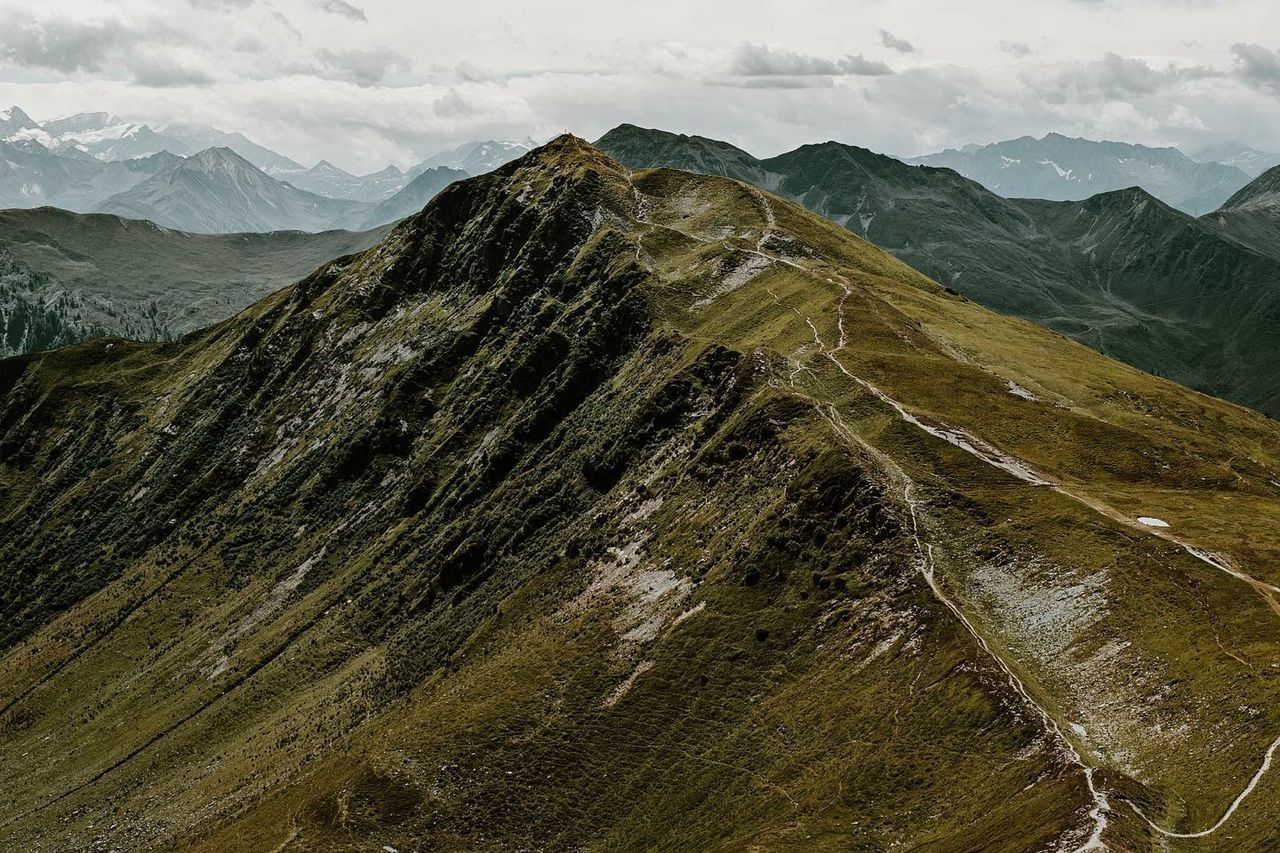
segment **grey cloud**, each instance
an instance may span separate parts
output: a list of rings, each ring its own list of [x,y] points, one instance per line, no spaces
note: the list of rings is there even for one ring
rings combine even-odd
[[[912,43],[895,35],[886,29],[880,29],[880,42],[882,46],[902,53],[910,53],[915,52],[916,48]]]
[[[1170,65],[1164,68],[1154,68],[1144,60],[1107,53],[1099,60],[1074,64],[1058,72],[1044,87],[1044,96],[1050,103],[1061,103],[1069,101],[1097,101],[1155,95],[1187,82],[1220,75],[1212,69],[1202,66],[1182,66]]]
[[[1238,43],[1231,47],[1237,63],[1237,74],[1246,81],[1256,86],[1270,90],[1280,90],[1280,50],[1273,50],[1256,44]]]
[[[863,76],[879,76],[893,73],[887,64],[867,59],[861,55],[848,55],[839,59],[827,59],[762,45],[746,43],[739,46],[730,57],[729,70],[732,75],[744,77],[772,77],[781,78],[830,77],[850,75]],[[789,87],[804,85],[794,81]]]
[[[390,49],[382,48],[370,50],[350,50],[342,51],[320,50],[315,55],[315,65],[309,69],[299,69],[324,78],[351,82],[361,86],[371,86],[381,82],[390,74],[409,70],[410,64],[406,57]]]
[[[480,83],[493,81],[495,78],[492,72],[476,66],[464,61],[458,64],[454,69],[454,73],[459,81],[464,82]]]
[[[1030,55],[1032,52],[1031,48],[1025,43],[1013,41],[1000,41],[997,46],[1000,50],[1013,56],[1021,58]]]
[[[24,11],[13,10],[0,17],[0,57],[12,64],[68,72],[101,70],[107,59],[135,40],[136,36],[118,22],[84,23],[66,18],[38,19]]]
[[[342,16],[357,21],[367,21],[367,17],[364,11],[346,0],[314,0],[314,6],[322,11]]]
[[[206,72],[186,66],[165,54],[163,47],[188,41],[183,34],[159,24],[126,25],[116,20],[88,22],[63,17],[37,18],[29,13],[13,11],[0,18],[0,59],[17,66],[48,69],[67,73],[103,71],[108,68],[126,71],[135,83],[149,87],[166,87],[186,85],[208,85],[214,78]]]
[[[191,68],[162,56],[149,56],[144,55],[131,57],[127,63],[135,82],[141,85],[156,88],[164,88],[186,86],[207,86],[215,82],[215,78],[205,70]]]
[[[244,9],[254,4],[257,0],[189,0],[190,5],[196,9],[210,11],[218,11],[231,8]]]

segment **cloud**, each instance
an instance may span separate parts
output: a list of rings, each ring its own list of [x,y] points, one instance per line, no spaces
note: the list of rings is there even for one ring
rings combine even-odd
[[[1022,42],[1001,40],[997,45],[1000,50],[1010,55],[1020,58],[1030,55],[1033,51],[1028,45]]]
[[[1236,43],[1231,49],[1236,61],[1236,72],[1240,78],[1253,85],[1266,90],[1280,91],[1280,50],[1273,50],[1256,44]]]
[[[38,18],[24,11],[11,11],[0,18],[0,59],[17,66],[44,69],[66,73],[124,72],[139,86],[164,87],[211,84],[215,78],[199,54],[183,49],[189,41],[185,35],[162,24],[144,22],[130,25],[118,20],[87,21],[62,17]]]
[[[65,72],[96,71],[102,68],[107,59],[135,39],[130,30],[118,21],[86,22],[64,18],[38,19],[26,11],[10,10],[0,18],[0,58],[15,65],[42,68]]]
[[[1038,92],[1050,103],[1079,102],[1122,101],[1138,97],[1152,96],[1176,89],[1188,83],[1222,75],[1213,69],[1203,66],[1179,66],[1171,63],[1163,68],[1153,67],[1144,60],[1108,53],[1098,60],[1074,63],[1051,70],[1046,78],[1030,80]]]
[[[345,0],[314,0],[313,5],[318,9],[325,12],[342,16],[356,21],[367,22],[367,17],[364,10]]]
[[[209,11],[219,11],[233,8],[240,9],[244,9],[254,4],[257,0],[189,0],[190,5],[195,9]]]
[[[325,79],[339,80],[354,83],[359,86],[368,87],[380,83],[391,73],[408,71],[412,65],[406,57],[388,48],[378,48],[367,50],[354,50],[334,51],[323,49],[316,52],[312,67],[297,69],[304,73],[309,72]]]
[[[901,53],[911,53],[916,51],[915,46],[910,42],[897,36],[885,29],[880,29],[880,42],[882,46]]]
[[[853,76],[879,76],[894,73],[886,63],[866,59],[861,55],[847,55],[838,59],[830,59],[808,55],[758,44],[744,43],[734,50],[729,59],[729,73],[734,76],[753,78],[795,78]],[[791,80],[786,87],[800,87],[806,84],[800,80]]]
[[[156,88],[164,88],[186,86],[208,86],[215,82],[216,78],[212,71],[178,57],[160,52],[146,52],[133,55],[129,61],[129,67],[135,82],[141,85]]]

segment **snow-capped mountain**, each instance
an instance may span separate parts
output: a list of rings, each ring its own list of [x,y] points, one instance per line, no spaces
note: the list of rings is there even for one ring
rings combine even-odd
[[[51,152],[63,156],[87,154],[101,161],[121,161],[150,156],[163,151],[180,156],[187,156],[212,147],[228,147],[270,175],[292,175],[304,172],[305,168],[291,159],[258,144],[239,133],[227,133],[208,126],[195,124],[175,124],[156,129],[146,124],[128,121],[102,111],[80,113],[38,124],[17,106],[0,113],[0,140],[11,142],[34,142]]]
[[[242,135],[195,123],[175,123],[156,127],[124,119],[105,111],[84,112],[39,123],[17,106],[0,112],[0,142],[17,155],[0,164],[0,207],[60,206],[76,212],[94,212],[110,196],[126,193],[138,183],[157,174],[153,166],[105,167],[166,154],[177,161],[213,149],[227,149],[268,177],[286,182],[293,190],[327,199],[377,205],[390,201],[424,173],[434,169],[446,169],[444,175],[453,181],[455,172],[481,175],[520,157],[537,147],[533,139],[475,141],[435,156],[406,171],[392,164],[377,172],[357,176],[324,159],[309,168]],[[400,210],[440,181],[432,178],[384,209]],[[291,227],[310,228],[317,224],[305,216]],[[350,224],[342,218],[328,227]],[[215,213],[211,221],[225,218]],[[75,168],[63,160],[81,164]],[[281,217],[268,217],[273,223]]]
[[[1007,198],[1035,198],[1061,201],[1082,200],[1098,193],[1138,186],[1169,204],[1195,216],[1214,210],[1249,181],[1249,175],[1239,168],[1214,162],[1200,164],[1174,148],[1155,148],[1124,143],[1094,141],[1052,133],[1040,139],[1026,137],[982,146],[950,150],[907,160],[913,164],[950,168]]]
[[[444,152],[427,159],[409,171],[410,178],[415,177],[430,168],[443,167],[462,170],[471,175],[484,174],[520,157],[537,147],[537,143],[529,137],[518,141],[507,140],[503,141],[491,140],[466,143],[448,152]]]

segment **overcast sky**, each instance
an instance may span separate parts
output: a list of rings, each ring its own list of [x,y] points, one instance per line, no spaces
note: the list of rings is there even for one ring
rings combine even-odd
[[[1273,0],[877,0],[482,0],[477,3],[387,0],[0,0],[0,104],[18,104],[39,121],[79,111],[104,110],[147,122],[196,121],[238,131],[307,165],[322,157],[358,172],[412,162],[470,139],[534,137],[540,141],[567,129],[592,140],[622,121],[723,138],[760,155],[771,155],[806,142],[834,139],[900,155],[1049,131],[1195,149],[1217,142],[1235,141],[1280,151],[1280,4]]]

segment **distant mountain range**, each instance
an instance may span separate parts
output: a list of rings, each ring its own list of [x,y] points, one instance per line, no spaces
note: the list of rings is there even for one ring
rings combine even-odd
[[[1197,162],[1176,149],[1086,140],[1052,133],[1040,139],[1027,137],[979,146],[970,146],[906,160],[910,164],[949,168],[1007,198],[1033,198],[1051,200],[1082,200],[1098,193],[1138,186],[1170,205],[1195,216],[1214,210],[1250,180],[1250,174],[1235,166],[1211,162]]]
[[[597,146],[631,168],[667,167],[735,177],[791,198],[878,245],[942,283],[988,307],[1038,322],[1142,369],[1273,414],[1280,414],[1280,379],[1271,368],[1280,345],[1280,250],[1266,233],[1280,233],[1280,169],[1264,174],[1221,210],[1200,221],[1175,209],[1136,187],[1065,202],[1006,199],[950,169],[913,165],[857,147],[833,143],[810,145],[764,161],[721,141],[623,125],[600,138]]]
[[[1256,177],[1271,168],[1280,164],[1280,154],[1259,151],[1240,144],[1230,143],[1201,150],[1194,158],[1201,162],[1215,162],[1240,169],[1251,177]]]
[[[336,197],[304,190],[290,182],[271,176],[228,147],[212,148],[184,157],[164,152],[129,160],[101,161],[87,155],[76,157],[55,154],[37,142],[0,142],[0,206],[21,209],[48,205],[83,213],[100,212],[154,222],[164,227],[196,233],[227,233],[293,230],[316,232],[337,229],[360,231],[374,228],[415,212],[438,190],[467,173],[442,167],[424,170],[410,183],[403,174],[390,175],[375,192],[366,184]],[[300,184],[323,180],[323,168],[303,171]],[[340,170],[331,169],[329,189],[335,192]],[[361,195],[365,200],[351,199],[345,195]]]
[[[485,173],[528,152],[534,145],[533,140],[472,142],[423,162],[406,171],[394,166],[358,177],[324,160],[308,168],[243,136],[196,124],[175,124],[158,129],[120,119],[106,112],[88,112],[39,124],[18,106],[0,112],[0,207],[23,208],[52,205],[76,212],[105,212],[152,220],[167,227],[205,233],[290,229],[316,231],[338,228],[366,229],[390,221],[379,217],[414,213],[431,197],[426,193],[464,176]]]
[[[472,175],[487,173],[532,151],[538,145],[535,141],[527,137],[520,141],[487,141],[466,143],[453,150],[429,158],[408,173],[412,177],[432,167],[445,167],[464,171]]]

